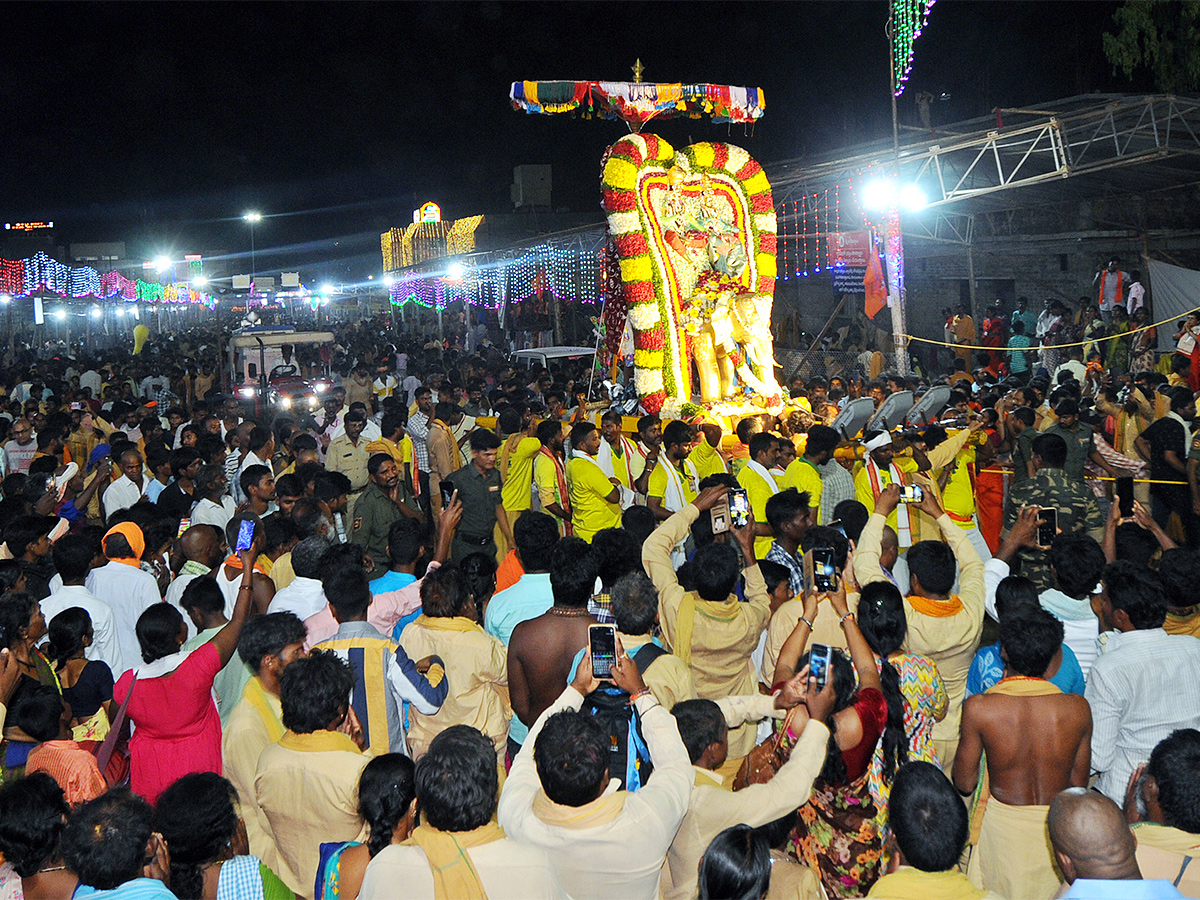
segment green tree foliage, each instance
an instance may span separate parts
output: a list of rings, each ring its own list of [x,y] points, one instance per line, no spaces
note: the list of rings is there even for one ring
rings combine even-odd
[[[1103,34],[1103,48],[1107,58],[1114,68],[1130,79],[1138,69],[1147,69],[1153,77],[1156,89],[1169,93],[1188,93],[1200,89],[1200,0],[1127,0],[1113,16],[1119,31],[1115,34]]]

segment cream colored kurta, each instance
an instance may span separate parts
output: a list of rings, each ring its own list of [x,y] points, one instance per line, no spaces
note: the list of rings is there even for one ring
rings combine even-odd
[[[286,883],[291,884],[295,879],[279,855],[269,824],[256,799],[255,786],[258,759],[262,751],[274,741],[258,709],[245,699],[241,699],[234,708],[223,728],[222,747],[224,776],[229,779],[238,793],[241,814],[245,823],[247,837],[251,853],[258,857]],[[263,695],[277,722],[281,722],[281,705],[279,697],[263,691]],[[259,681],[255,675],[251,681]]]
[[[823,723],[810,720],[788,760],[768,783],[751,785],[738,792],[728,791],[717,773],[694,766],[695,776],[688,810],[667,855],[660,881],[660,891],[665,900],[694,900],[698,895],[698,871],[700,860],[711,841],[722,831],[734,824],[743,823],[756,828],[773,821],[803,805],[808,799],[812,784],[823,766],[829,732]],[[719,701],[728,726],[734,727],[769,716],[780,717],[784,711],[774,709],[774,698],[759,694],[752,697],[737,697]]]
[[[643,682],[665,709],[670,710],[676,703],[698,698],[690,669],[679,657],[669,654],[657,658],[642,674]],[[632,657],[644,646],[652,641],[651,635],[643,635],[631,636],[618,632],[618,636],[626,653]]]
[[[803,600],[793,599],[780,605],[771,617],[760,674],[762,683],[769,687],[773,685],[774,670],[782,647],[796,626],[803,611]],[[844,631],[840,628],[840,618],[829,601],[821,601],[818,607],[808,645],[818,643],[846,650],[847,644]],[[858,593],[848,593],[847,598],[849,610],[856,613],[859,599]]]
[[[300,735],[288,731],[279,742],[269,746],[260,753],[255,781],[255,793],[274,837],[280,856],[291,870],[292,880],[284,879],[287,886],[303,897],[312,897],[321,842],[364,841],[368,831],[357,812],[358,783],[363,769],[369,760],[344,733],[323,731]]]
[[[565,897],[545,851],[505,838],[490,843],[468,848],[465,852],[489,900],[554,900]],[[394,900],[398,897],[434,897],[434,881],[428,860],[423,850],[416,846],[392,845],[383,849],[368,865],[357,900]]]
[[[408,740],[411,756],[417,760],[427,751],[429,744],[436,735],[452,725],[463,724],[476,728],[491,739],[502,759],[505,751],[512,710],[507,681],[507,652],[504,644],[478,627],[464,631],[441,630],[429,627],[421,617],[404,629],[400,644],[412,660],[419,660],[430,655],[437,655],[444,661],[449,687],[447,698],[436,715],[426,715],[410,706]]]
[[[770,618],[770,600],[759,568],[756,564],[744,570],[746,602],[739,602],[733,594],[726,601],[714,602],[697,599],[692,638],[690,667],[697,695],[702,698],[718,700],[726,697],[756,693],[758,679],[751,657]],[[675,652],[679,611],[686,593],[679,584],[670,557],[670,550],[686,536],[700,512],[694,504],[689,504],[660,525],[643,546],[643,565],[660,593],[660,623],[665,644]],[[753,748],[755,733],[752,727],[744,726],[729,734],[729,756],[743,756]]]
[[[957,747],[968,673],[981,639],[985,600],[984,566],[965,533],[949,516],[943,515],[936,522],[958,561],[961,610],[954,615],[942,617],[923,614],[906,601],[907,636],[902,648],[905,652],[929,657],[935,662],[944,682],[950,705],[945,718],[933,726],[933,740],[944,770],[950,772]],[[885,579],[879,563],[884,517],[875,512],[863,529],[854,560],[854,574],[860,585]]]

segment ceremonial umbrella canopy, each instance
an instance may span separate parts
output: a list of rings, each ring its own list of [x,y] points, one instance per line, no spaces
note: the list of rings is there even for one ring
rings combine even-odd
[[[512,84],[510,98],[514,108],[532,114],[549,114],[582,111],[584,115],[623,120],[635,134],[651,119],[680,117],[699,118],[707,114],[716,122],[753,123],[765,113],[765,98],[761,88],[709,84],[649,83],[640,81],[642,69],[639,61],[633,68],[636,79],[632,82],[589,81],[519,81]]]

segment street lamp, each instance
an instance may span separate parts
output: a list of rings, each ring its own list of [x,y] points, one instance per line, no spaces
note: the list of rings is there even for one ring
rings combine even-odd
[[[262,220],[262,215],[254,210],[243,215],[243,219],[250,225],[251,249],[252,266],[251,283],[251,294],[253,291],[253,286],[256,275],[254,234],[255,236],[255,225]]]

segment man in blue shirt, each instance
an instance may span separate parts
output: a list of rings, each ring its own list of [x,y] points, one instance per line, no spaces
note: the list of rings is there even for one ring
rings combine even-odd
[[[499,639],[507,648],[513,631],[518,624],[546,613],[554,603],[549,574],[551,553],[559,540],[559,532],[554,518],[546,514],[529,511],[521,516],[514,527],[514,537],[517,555],[524,570],[522,577],[512,586],[495,594],[488,604],[484,619],[485,632]]]

